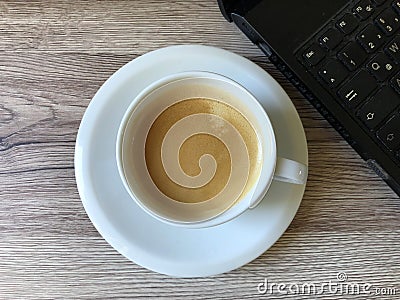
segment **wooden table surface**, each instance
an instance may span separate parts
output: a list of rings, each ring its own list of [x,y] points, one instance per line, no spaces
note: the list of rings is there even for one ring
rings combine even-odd
[[[291,284],[335,280],[338,272],[346,272],[349,282],[368,283],[374,288],[397,288],[397,296],[342,296],[332,293],[321,295],[326,299],[400,299],[400,199],[365,163],[339,135],[252,44],[233,25],[223,20],[215,0],[179,1],[147,0],[115,1],[0,1],[0,289],[0,299],[75,299],[114,298],[243,299],[261,296],[256,287],[267,278],[269,282]],[[309,150],[309,179],[302,204],[292,224],[275,245],[254,261],[234,271],[217,276],[197,279],[172,278],[149,271],[129,261],[114,250],[96,231],[85,212],[78,194],[74,174],[74,145],[80,121],[92,97],[105,80],[124,64],[149,51],[171,45],[189,43],[210,45],[227,49],[250,59],[270,73],[283,87],[290,96],[299,112],[307,135]],[[316,299],[318,296],[288,296],[303,299]],[[281,298],[281,294],[275,293],[264,298]]]

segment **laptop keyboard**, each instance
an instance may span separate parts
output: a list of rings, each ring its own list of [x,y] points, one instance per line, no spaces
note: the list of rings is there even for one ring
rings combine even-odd
[[[302,49],[298,51],[297,56],[308,70],[343,106],[349,112],[377,143],[381,143],[388,153],[400,164],[400,5],[400,1],[378,0],[361,0],[353,3],[339,14],[322,30],[314,37],[310,39]]]

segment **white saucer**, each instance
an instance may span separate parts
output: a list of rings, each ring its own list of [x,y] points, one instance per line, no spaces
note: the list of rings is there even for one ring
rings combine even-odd
[[[259,206],[246,212],[234,220],[215,227],[203,229],[187,229],[170,226],[153,218],[139,208],[125,190],[118,174],[115,156],[115,147],[117,131],[123,115],[128,106],[138,93],[151,83],[167,75],[185,71],[206,71],[218,73],[237,81],[249,90],[264,105],[276,132],[278,156],[296,160],[307,165],[308,159],[306,139],[300,119],[288,96],[276,81],[262,69],[247,59],[221,49],[196,45],[187,45],[164,48],[144,55],[127,64],[108,79],[93,98],[83,117],[77,137],[75,153],[75,173],[79,192],[85,209],[94,226],[110,245],[127,258],[144,267],[157,272],[180,277],[194,277],[214,275],[235,269],[255,259],[275,243],[288,227],[295,215],[304,193],[305,185],[295,185],[274,181],[268,193]]]

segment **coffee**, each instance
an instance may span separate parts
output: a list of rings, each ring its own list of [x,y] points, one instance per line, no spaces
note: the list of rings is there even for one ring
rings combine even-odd
[[[156,219],[174,226],[193,228],[209,227],[224,223],[235,218],[248,209],[256,207],[262,200],[268,191],[273,179],[296,184],[304,184],[307,174],[307,167],[295,161],[277,156],[275,134],[267,114],[254,96],[233,80],[214,73],[202,72],[186,72],[167,76],[153,83],[141,92],[133,101],[123,116],[118,132],[116,146],[116,160],[121,180],[130,196],[143,210]]]
[[[177,102],[169,106],[158,115],[152,124],[148,132],[145,143],[145,159],[148,172],[152,180],[160,192],[171,199],[184,203],[198,203],[213,199],[218,196],[224,191],[232,191],[225,197],[233,197],[232,186],[236,189],[237,200],[240,200],[252,187],[259,177],[262,164],[262,156],[260,144],[256,131],[246,117],[236,109],[224,102],[206,98],[192,98]]]

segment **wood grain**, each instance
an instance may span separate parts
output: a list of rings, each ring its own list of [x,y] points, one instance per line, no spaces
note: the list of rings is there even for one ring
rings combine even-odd
[[[153,0],[119,1],[0,1],[0,261],[0,299],[109,299],[113,298],[212,299],[244,299],[260,297],[256,288],[265,278],[276,283],[298,283],[334,280],[337,272],[346,272],[350,281],[371,283],[375,287],[396,287],[398,296],[383,296],[378,299],[398,299],[400,292],[400,202],[398,197],[374,174],[351,148],[291,85],[235,27],[224,21],[214,0],[174,1]],[[91,224],[81,204],[75,183],[73,161],[75,140],[80,121],[90,100],[104,81],[124,64],[144,53],[164,46],[189,43],[212,45],[227,49],[251,59],[274,76],[291,97],[301,117],[308,138],[310,174],[304,200],[291,226],[273,247],[253,262],[229,273],[202,279],[177,279],[154,273],[132,263],[120,255],[105,242]],[[323,299],[345,299],[351,296],[326,294]],[[280,294],[262,296],[269,299],[281,299]],[[310,299],[307,295],[296,295],[295,299]],[[364,295],[350,298],[366,299]]]

